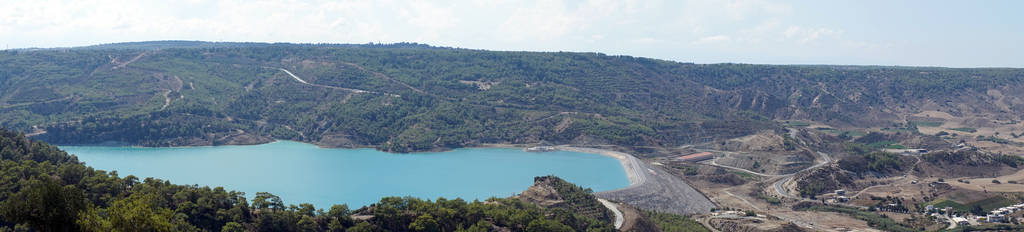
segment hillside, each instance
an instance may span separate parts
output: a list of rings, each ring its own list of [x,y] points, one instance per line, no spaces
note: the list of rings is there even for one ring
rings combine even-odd
[[[960,117],[983,115],[990,120],[1020,120],[1024,112],[1024,69],[967,69],[855,66],[791,66],[728,64],[690,64],[642,58],[586,53],[501,52],[433,47],[415,44],[371,45],[333,45],[187,42],[183,40],[102,45],[69,49],[9,50],[0,52],[0,125],[58,144],[128,144],[148,146],[167,146],[265,143],[274,139],[298,140],[329,147],[374,147],[385,151],[402,152],[446,149],[490,143],[538,143],[613,144],[627,146],[672,146],[733,138],[764,130],[781,130],[780,120],[805,120],[821,122],[834,127],[879,127],[906,121],[906,116],[926,111],[937,111]]]

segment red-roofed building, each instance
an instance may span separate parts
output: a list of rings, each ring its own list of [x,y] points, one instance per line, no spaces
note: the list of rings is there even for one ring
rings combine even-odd
[[[715,156],[712,153],[708,152],[699,152],[701,153],[697,153],[686,155],[684,155],[677,158],[682,161],[693,162],[697,162],[705,160],[711,159]]]

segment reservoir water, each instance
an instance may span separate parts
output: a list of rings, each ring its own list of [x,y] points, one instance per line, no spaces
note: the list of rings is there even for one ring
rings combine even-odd
[[[599,155],[564,151],[533,153],[511,148],[469,148],[443,152],[404,154],[385,153],[371,149],[331,149],[298,142],[280,141],[261,145],[161,148],[86,146],[59,146],[94,168],[104,170],[117,170],[120,176],[134,175],[142,179],[151,177],[168,180],[175,184],[210,186],[222,186],[226,189],[245,192],[250,201],[255,192],[269,192],[281,197],[286,204],[311,203],[319,208],[345,203],[354,208],[374,203],[386,196],[411,196],[429,199],[441,197],[485,200],[491,196],[504,197],[521,192],[532,185],[533,177],[552,174],[597,192],[627,187],[629,182],[621,165],[616,159]]]

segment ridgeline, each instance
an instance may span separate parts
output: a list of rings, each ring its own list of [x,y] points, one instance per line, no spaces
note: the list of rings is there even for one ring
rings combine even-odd
[[[782,128],[778,120],[810,120],[842,126],[876,126],[900,119],[900,114],[937,106],[964,112],[989,112],[996,116],[1024,114],[1024,108],[999,103],[1023,97],[1024,69],[956,69],[919,67],[752,65],[748,64],[693,64],[643,58],[586,53],[546,52],[501,52],[435,47],[419,44],[373,44],[363,45],[232,43],[157,41],[58,49],[7,50],[0,53],[0,125],[58,144],[125,144],[151,146],[254,144],[280,139],[309,142],[328,147],[370,147],[393,152],[440,150],[491,143],[612,144],[626,146],[675,146],[741,136],[761,130]]]

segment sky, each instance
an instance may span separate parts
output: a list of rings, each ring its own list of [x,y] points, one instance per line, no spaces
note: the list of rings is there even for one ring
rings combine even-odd
[[[439,46],[508,51],[554,51],[597,52],[613,55],[627,55],[696,63],[813,64],[884,65],[966,67],[1024,67],[1024,1],[923,1],[877,0],[781,1],[732,0],[592,0],[570,1],[548,0],[526,1],[494,0],[405,1],[387,0],[361,1],[267,1],[263,0],[93,1],[0,0],[0,44],[3,48],[66,47],[121,42],[162,40],[191,40],[233,42],[354,43],[416,42]]]

